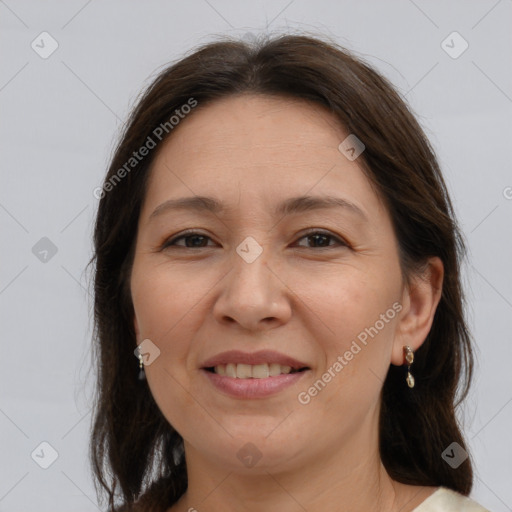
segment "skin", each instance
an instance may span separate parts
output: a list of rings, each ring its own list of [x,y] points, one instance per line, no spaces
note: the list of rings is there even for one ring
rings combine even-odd
[[[137,343],[149,338],[162,352],[145,370],[150,390],[165,417],[183,437],[190,485],[184,497],[167,512],[194,509],[201,511],[325,511],[340,503],[349,511],[411,511],[437,488],[399,484],[388,476],[378,454],[378,424],[381,390],[390,364],[404,365],[403,345],[417,349],[428,335],[441,292],[444,268],[439,258],[431,258],[425,275],[413,276],[409,287],[404,284],[399,263],[397,243],[389,214],[356,161],[349,161],[337,148],[348,134],[331,114],[313,103],[280,98],[246,95],[223,99],[196,111],[177,126],[156,157],[139,222],[131,285]],[[199,369],[206,359],[231,348],[250,352],[271,348],[307,363],[310,369],[298,383],[269,398],[246,400],[225,396],[212,386]],[[353,340],[397,302],[403,307],[306,406],[298,402],[298,393],[306,391],[349,349]],[[306,194],[332,194],[358,205],[366,220],[347,209],[330,209],[298,213],[285,218],[272,216],[273,206],[286,198]],[[228,209],[222,213],[168,211],[149,219],[152,212],[167,199],[206,194],[226,203]],[[235,250],[248,235],[254,238],[264,251],[254,262],[248,264]],[[246,443],[253,443],[262,457],[252,468],[244,466],[236,455]],[[191,228],[210,238],[178,242],[162,250],[163,242]],[[331,237],[317,243],[303,234],[308,227],[330,232]]]

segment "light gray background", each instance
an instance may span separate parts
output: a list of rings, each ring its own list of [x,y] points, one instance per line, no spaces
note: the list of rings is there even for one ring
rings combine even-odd
[[[330,35],[377,67],[406,95],[437,151],[470,248],[470,264],[463,269],[468,293],[468,318],[476,340],[478,364],[471,397],[460,414],[474,458],[476,474],[473,497],[493,512],[512,511],[512,409],[511,360],[512,298],[511,253],[512,177],[510,162],[512,97],[512,0],[452,1],[248,1],[207,0],[138,2],[115,0],[30,1],[0,0],[2,64],[0,73],[1,135],[1,161],[0,218],[2,238],[0,277],[1,335],[0,406],[0,512],[98,511],[87,460],[92,384],[90,370],[91,304],[85,267],[90,257],[92,224],[97,205],[92,190],[101,184],[117,134],[138,94],[160,68],[194,46],[222,33],[249,37],[262,31],[301,31]],[[455,60],[440,45],[454,31],[458,31],[470,47]],[[45,60],[30,45],[45,30],[58,42],[58,49]],[[50,238],[58,252],[43,263],[31,250],[42,237]],[[49,469],[43,469],[32,459],[49,462],[50,449],[38,447],[45,440],[59,455]],[[463,47],[448,40],[453,52]]]

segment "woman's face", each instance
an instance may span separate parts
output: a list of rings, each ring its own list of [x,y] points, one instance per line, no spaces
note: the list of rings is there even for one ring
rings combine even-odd
[[[140,218],[131,282],[138,344],[147,339],[145,350],[153,354],[145,369],[150,390],[167,420],[184,438],[187,455],[239,472],[291,467],[334,455],[333,446],[341,447],[347,457],[354,454],[363,442],[377,439],[380,392],[390,364],[402,364],[402,341],[397,335],[402,310],[403,289],[396,242],[389,214],[360,168],[357,159],[352,161],[337,148],[348,135],[327,111],[306,102],[246,95],[221,100],[194,112],[179,125],[156,157]],[[192,207],[173,208],[167,201],[207,195],[221,205],[213,211],[195,200]],[[313,200],[291,200],[300,196],[337,198],[339,204],[321,207]],[[185,230],[192,230],[196,235],[181,238]]]

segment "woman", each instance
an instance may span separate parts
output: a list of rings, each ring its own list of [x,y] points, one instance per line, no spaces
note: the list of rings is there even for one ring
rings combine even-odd
[[[465,248],[436,158],[422,130],[392,86],[375,71],[333,43],[302,36],[283,36],[257,44],[228,40],[207,45],[162,72],[143,95],[128,121],[102,188],[95,231],[95,308],[98,393],[90,455],[97,480],[108,493],[109,510],[202,511],[234,510],[267,511],[324,510],[379,511],[485,511],[468,497],[472,486],[472,467],[454,409],[468,393],[473,363],[471,340],[464,319],[459,266]]]

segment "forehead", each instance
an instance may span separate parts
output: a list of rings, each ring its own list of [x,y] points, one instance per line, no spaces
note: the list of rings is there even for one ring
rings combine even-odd
[[[234,151],[238,159],[245,151],[252,156],[254,163],[265,163],[265,159],[270,155],[281,160],[299,160],[299,154],[294,159],[294,153],[303,148],[315,148],[336,149],[342,137],[347,135],[336,117],[324,107],[313,102],[297,99],[244,94],[221,99],[205,105],[199,104],[188,118],[184,119],[163,146],[167,149],[179,154],[180,149],[187,150],[194,149],[196,153],[206,152],[221,155],[228,160],[231,154],[224,154],[226,148]],[[286,147],[290,148],[285,154],[278,155]]]
[[[378,209],[380,202],[358,163],[347,159],[337,148],[348,135],[335,116],[320,105],[310,102],[286,98],[248,95],[240,95],[219,100],[204,106],[200,105],[176,127],[159,152],[152,167],[147,199],[153,206],[171,198],[194,195],[225,197],[228,204],[239,202],[241,197],[255,200],[250,203],[253,208],[263,203],[269,207],[288,197],[308,194],[330,194],[334,191],[351,196],[354,202],[361,201]]]

